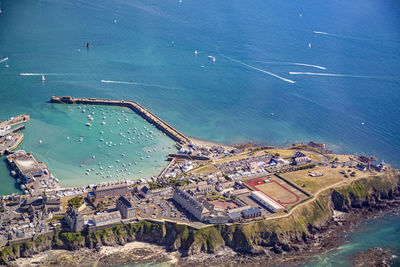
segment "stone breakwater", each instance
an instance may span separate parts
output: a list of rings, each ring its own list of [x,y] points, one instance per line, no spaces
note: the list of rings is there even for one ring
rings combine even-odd
[[[177,251],[182,255],[179,265],[190,266],[193,259],[200,265],[211,264],[210,258],[222,251],[228,249],[239,255],[246,255],[251,256],[251,261],[259,261],[263,263],[282,263],[292,259],[292,263],[297,262],[308,255],[322,252],[337,245],[338,235],[347,227],[355,224],[361,219],[388,209],[398,206],[400,202],[399,171],[394,169],[390,169],[380,176],[370,176],[333,189],[328,189],[322,193],[313,201],[297,209],[288,217],[267,221],[260,221],[243,224],[234,224],[214,225],[199,229],[195,229],[188,226],[169,222],[156,222],[144,221],[136,223],[118,225],[90,233],[86,232],[71,233],[59,232],[19,244],[5,247],[0,250],[0,264],[12,264],[12,260],[21,257],[27,257],[51,249],[66,249],[75,251],[84,248],[97,250],[103,246],[116,246],[135,241],[141,241],[164,246],[167,251]],[[244,259],[240,256],[223,260],[221,266],[236,259],[240,262]],[[334,215],[339,212],[347,215],[340,218]]]
[[[175,141],[182,145],[189,144],[190,140],[178,131],[168,124],[135,101],[116,100],[112,100],[91,98],[75,98],[68,96],[64,96],[60,97],[52,96],[49,103],[77,104],[81,104],[100,105],[107,105],[125,107],[129,108],[141,116],[150,123],[156,126],[160,130],[166,134]]]

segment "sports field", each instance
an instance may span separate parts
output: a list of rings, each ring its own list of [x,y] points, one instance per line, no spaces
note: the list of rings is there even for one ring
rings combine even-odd
[[[271,178],[259,178],[247,181],[246,184],[256,191],[260,191],[274,200],[279,203],[287,207],[292,205],[296,203],[301,199],[305,197],[302,193],[298,191],[294,188],[287,184],[282,180],[276,177]]]

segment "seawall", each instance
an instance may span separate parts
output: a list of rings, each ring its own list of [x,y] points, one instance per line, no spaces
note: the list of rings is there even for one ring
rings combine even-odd
[[[116,100],[112,100],[91,98],[73,98],[69,96],[65,96],[59,97],[51,96],[50,103],[76,104],[104,105],[127,107],[131,109],[150,123],[153,124],[160,130],[166,134],[175,141],[182,145],[189,144],[190,140],[178,131],[168,124],[135,101]]]

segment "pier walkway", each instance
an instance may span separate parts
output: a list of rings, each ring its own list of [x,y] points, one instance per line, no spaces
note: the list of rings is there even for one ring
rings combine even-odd
[[[153,124],[160,130],[166,134],[170,137],[175,141],[182,145],[189,144],[190,140],[171,126],[158,117],[136,102],[134,101],[115,100],[111,100],[91,98],[73,98],[69,96],[64,96],[60,97],[52,96],[50,102],[53,103],[76,104],[106,105],[118,106],[127,107],[131,109],[148,121],[149,123]]]
[[[30,116],[26,114],[22,114],[15,117],[11,117],[11,118],[5,121],[1,121],[0,123],[0,127],[2,127],[11,126],[11,127],[19,124],[24,123],[30,120]]]

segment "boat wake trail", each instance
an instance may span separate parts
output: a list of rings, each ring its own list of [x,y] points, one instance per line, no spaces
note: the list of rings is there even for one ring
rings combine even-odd
[[[20,76],[40,76],[44,75],[49,76],[61,76],[78,75],[84,75],[86,74],[78,73],[20,73]]]
[[[102,80],[100,81],[103,83],[120,84],[132,85],[136,85],[148,87],[155,87],[165,89],[171,89],[175,90],[179,88],[165,86],[161,85],[153,84],[149,84],[136,82],[120,81]]]
[[[343,77],[356,78],[360,78],[379,79],[386,78],[388,77],[376,76],[366,76],[360,75],[342,74],[326,73],[322,73],[304,72],[289,72],[290,75],[304,75],[319,76],[338,77]]]
[[[21,76],[35,76],[50,75],[65,75],[67,74],[53,73],[20,73]]]
[[[218,52],[220,55],[232,61],[240,64],[254,70],[264,73],[268,75],[279,79],[286,82],[293,84],[296,82],[289,79],[282,77],[276,74],[270,72],[253,66],[241,61],[235,59],[227,56],[223,54],[220,52]]]
[[[270,64],[285,65],[293,65],[309,67],[315,68],[323,70],[326,70],[327,68],[322,66],[309,64],[304,63],[288,62],[275,62],[261,61],[257,61],[257,62],[266,64]]]
[[[0,63],[7,61],[9,58],[7,57],[2,59],[1,58]]]
[[[331,35],[329,33],[320,31],[313,31],[314,34],[318,34],[327,35]]]

